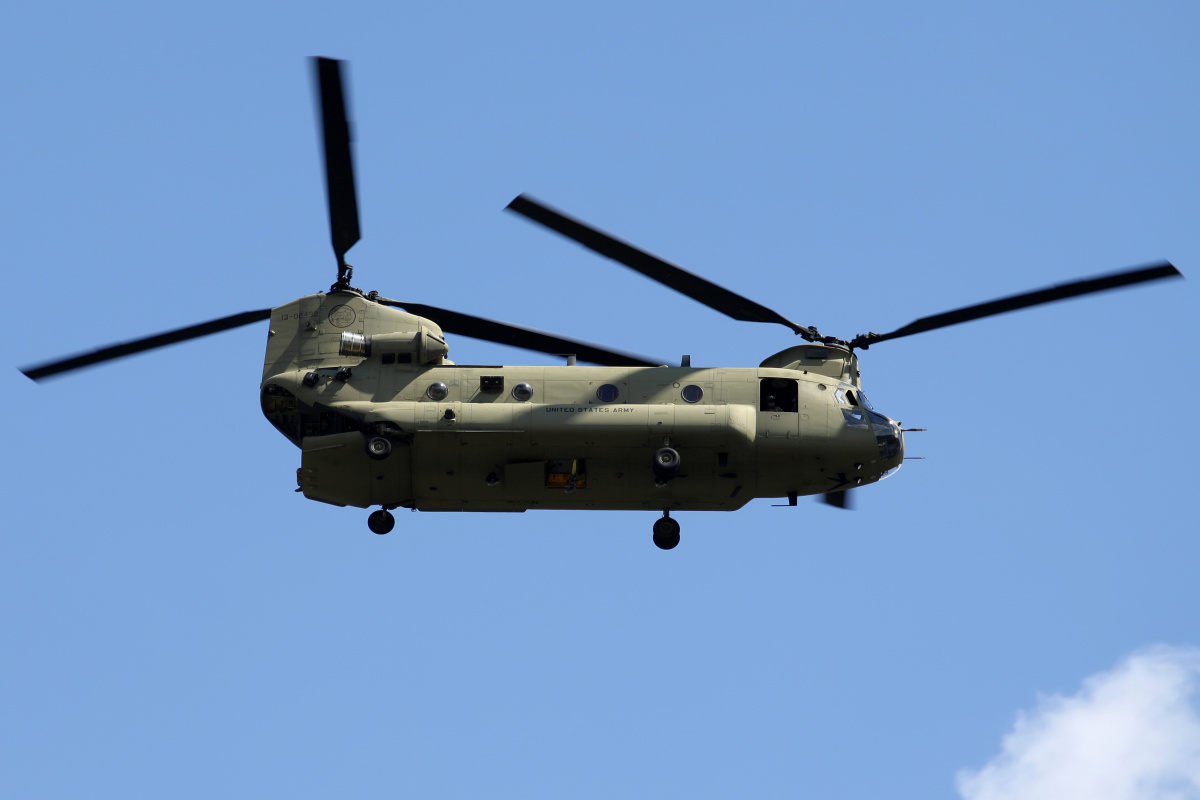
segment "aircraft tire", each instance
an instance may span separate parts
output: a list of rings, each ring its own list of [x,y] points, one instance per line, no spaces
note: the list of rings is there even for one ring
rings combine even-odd
[[[390,512],[385,509],[379,509],[368,516],[368,526],[371,531],[378,535],[383,535],[388,533],[394,528],[395,522],[395,518]]]
[[[655,521],[653,528],[653,540],[655,545],[661,549],[666,550],[672,549],[680,543],[680,524],[675,520],[665,516]]]

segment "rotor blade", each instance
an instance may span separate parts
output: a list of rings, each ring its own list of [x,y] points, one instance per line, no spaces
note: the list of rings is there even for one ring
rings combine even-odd
[[[351,147],[350,129],[345,106],[344,89],[340,71],[340,60],[318,57],[314,59],[321,110],[327,195],[332,243],[340,267],[345,265],[345,254],[360,238],[360,232]]]
[[[380,304],[396,307],[433,321],[446,332],[534,351],[557,355],[574,355],[581,360],[605,366],[637,366],[656,367],[666,362],[641,356],[629,354],[535,330],[423,304],[402,302],[378,297]]]
[[[1156,264],[1112,274],[1053,286],[1045,289],[1020,294],[919,319],[891,333],[881,334],[870,333],[856,337],[850,344],[854,347],[865,348],[872,344],[1033,306],[1164,278],[1182,277],[1182,273],[1170,263],[1165,261]]]
[[[850,490],[843,490],[841,491],[825,493],[822,497],[823,502],[831,506],[847,510],[852,510],[853,506]]]
[[[815,329],[798,325],[772,310],[579,221],[522,194],[509,203],[507,208],[547,227],[602,255],[614,260],[705,305],[738,320],[782,324],[812,342],[819,336]]]
[[[126,356],[227,330],[270,318],[271,308],[256,311],[244,312],[219,319],[132,341],[118,344],[67,358],[21,369],[22,373],[36,381],[50,376],[120,358]]]

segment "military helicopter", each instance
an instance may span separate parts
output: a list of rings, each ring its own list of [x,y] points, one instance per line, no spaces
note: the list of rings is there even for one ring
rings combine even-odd
[[[344,507],[378,508],[367,517],[370,531],[385,535],[396,525],[392,510],[520,512],[530,509],[626,509],[654,511],[653,542],[670,550],[681,540],[673,510],[736,510],[756,498],[786,498],[793,507],[801,495],[821,495],[829,504],[847,509],[849,491],[887,478],[905,461],[905,428],[873,407],[863,391],[856,352],[885,341],[1032,306],[1182,274],[1166,262],[1032,291],[922,318],[889,333],[863,333],[849,340],[828,336],[521,194],[507,208],[734,319],[784,325],[804,341],[765,358],[757,368],[696,368],[685,355],[678,366],[557,335],[354,288],[346,254],[361,236],[340,61],[317,57],[313,62],[322,121],[327,198],[337,278],[331,288],[276,307],[233,315],[23,369],[34,380],[269,319],[260,397],[263,415],[301,451],[297,489],[310,499]],[[449,360],[446,332],[567,357],[561,366],[459,365]]]

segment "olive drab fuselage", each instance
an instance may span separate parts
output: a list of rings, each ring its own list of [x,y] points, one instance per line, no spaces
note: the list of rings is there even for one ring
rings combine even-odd
[[[421,510],[522,511],[529,509],[735,510],[753,499],[820,494],[875,482],[902,464],[904,438],[897,424],[870,409],[861,393],[856,356],[844,346],[804,344],[770,357],[759,368],[627,367],[458,365],[448,360],[443,332],[429,320],[374,302],[353,291],[308,296],[272,310],[261,393],[264,415],[303,452],[297,481],[306,497],[340,506],[410,507]],[[652,462],[663,446],[679,453],[678,471],[663,476]]]

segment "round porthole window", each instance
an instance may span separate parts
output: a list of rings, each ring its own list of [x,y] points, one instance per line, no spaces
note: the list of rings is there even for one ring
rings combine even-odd
[[[519,401],[528,401],[534,396],[534,388],[528,383],[521,382],[514,386],[511,393],[514,398]]]
[[[440,401],[445,399],[448,394],[448,388],[444,382],[433,382],[427,389],[426,393],[429,398],[435,401]]]
[[[699,385],[686,385],[681,392],[682,398],[689,403],[695,403],[701,400],[703,396],[703,390]]]
[[[604,402],[611,402],[617,399],[619,395],[619,389],[616,385],[610,384],[604,384],[597,389],[596,394],[597,398]]]

